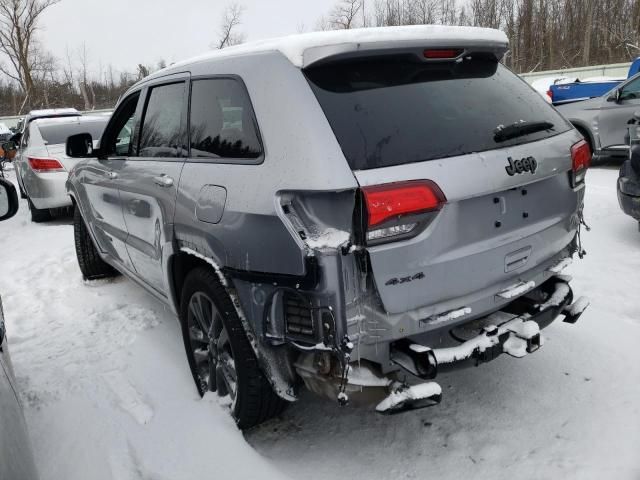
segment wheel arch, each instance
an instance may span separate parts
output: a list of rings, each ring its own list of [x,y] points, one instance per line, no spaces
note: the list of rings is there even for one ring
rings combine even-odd
[[[594,136],[590,129],[586,125],[579,121],[575,120],[569,120],[576,130],[577,130],[583,135],[589,144],[590,149],[591,147],[592,154],[595,154],[596,146],[596,141]]]
[[[207,268],[213,271],[231,299],[244,332],[252,347],[261,368],[276,394],[282,399],[290,402],[298,399],[295,393],[294,379],[289,375],[289,370],[281,365],[282,360],[276,351],[264,344],[254,330],[244,313],[241,300],[235,292],[231,279],[227,278],[214,260],[188,248],[182,248],[169,259],[169,270],[170,294],[178,313],[180,311],[182,290],[188,274],[195,269],[201,267]]]

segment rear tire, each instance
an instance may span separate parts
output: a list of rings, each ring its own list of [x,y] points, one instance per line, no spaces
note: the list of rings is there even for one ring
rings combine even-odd
[[[112,267],[101,259],[90,235],[79,209],[76,207],[74,211],[74,233],[75,247],[78,263],[84,279],[88,280],[92,280],[117,276],[118,272]]]
[[[180,318],[185,348],[191,370],[198,392],[202,396],[208,391],[217,391],[219,395],[229,394],[232,400],[231,413],[238,427],[244,430],[257,425],[279,414],[287,403],[276,395],[260,367],[255,354],[242,325],[233,302],[217,276],[210,268],[198,267],[188,274],[181,293]],[[230,389],[225,377],[225,366],[232,364],[234,381]],[[210,323],[198,328],[204,323],[197,319],[197,305],[201,305],[202,319],[210,319]],[[206,306],[209,300],[212,306]]]
[[[31,199],[27,197],[28,204],[31,215],[32,222],[36,223],[40,223],[50,221],[52,217],[49,209],[40,209],[36,208]]]

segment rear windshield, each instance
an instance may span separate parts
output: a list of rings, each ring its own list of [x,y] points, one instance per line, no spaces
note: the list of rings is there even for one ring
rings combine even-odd
[[[570,125],[533,90],[514,74],[494,60],[478,58],[455,63],[426,64],[409,57],[395,57],[337,63],[306,69],[305,74],[333,130],[352,169],[363,170],[437,159],[510,146],[543,139],[570,130]],[[495,137],[499,129],[523,122],[546,122],[553,124],[552,128],[507,139]]]
[[[76,123],[67,123],[43,125],[38,126],[40,132],[43,139],[47,145],[65,144],[68,137],[80,133],[90,133],[94,140],[99,140],[109,118],[105,117],[105,121],[96,121]]]

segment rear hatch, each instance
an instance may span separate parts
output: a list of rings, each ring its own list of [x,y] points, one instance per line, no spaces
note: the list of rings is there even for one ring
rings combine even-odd
[[[526,273],[560,253],[573,239],[581,197],[572,186],[572,145],[580,139],[570,125],[530,87],[496,60],[495,56],[443,50],[441,54],[418,56],[414,54],[355,59],[308,68],[304,72],[362,189],[368,254],[376,286],[387,313],[400,313],[493,289],[496,293],[511,284],[527,280]]]

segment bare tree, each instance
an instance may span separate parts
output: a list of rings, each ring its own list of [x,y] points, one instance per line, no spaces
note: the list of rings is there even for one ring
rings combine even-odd
[[[34,72],[41,69],[43,61],[43,52],[39,49],[35,35],[41,14],[49,7],[59,2],[61,0],[0,0],[0,52],[5,54],[9,62],[9,66],[0,65],[0,71],[18,83],[27,98],[35,91],[35,85]],[[50,59],[45,59],[46,63]]]
[[[337,4],[335,5],[330,14],[328,21],[329,26],[334,30],[343,29],[351,29],[357,27],[357,21],[359,12],[363,9],[363,0],[342,0]]]
[[[89,63],[88,54],[85,41],[79,49],[79,57],[81,70],[80,73],[79,86],[84,102],[84,110],[86,111],[94,109],[95,105],[95,95],[91,84],[88,79],[88,65]]]
[[[242,22],[242,16],[245,10],[243,6],[237,3],[233,3],[226,7],[222,18],[219,37],[215,48],[222,49],[229,46],[237,45],[244,42],[245,38],[244,34],[240,33],[236,31]]]

